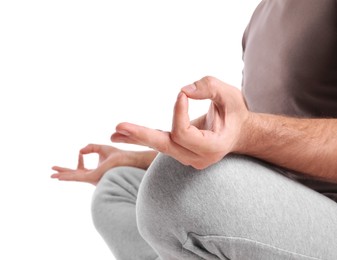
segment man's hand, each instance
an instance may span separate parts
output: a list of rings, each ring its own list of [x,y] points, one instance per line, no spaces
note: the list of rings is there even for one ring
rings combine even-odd
[[[171,156],[185,165],[190,165],[198,169],[203,169],[220,160],[227,154],[235,151],[240,143],[240,138],[243,124],[249,116],[249,112],[246,107],[244,100],[240,91],[234,87],[224,83],[217,79],[212,77],[206,77],[183,88],[179,94],[174,109],[174,114],[171,132],[165,132],[144,127],[128,123],[121,123],[116,128],[116,132],[111,137],[112,142],[121,142],[137,144],[151,147],[156,150]],[[195,99],[209,99],[212,101],[208,112],[204,115],[197,119],[190,121],[188,113],[188,98]]]
[[[127,160],[129,156],[128,152],[118,149],[114,147],[105,145],[90,144],[80,150],[78,160],[78,164],[76,169],[72,169],[56,166],[52,167],[53,170],[58,171],[50,177],[65,181],[74,181],[87,182],[96,185],[106,171],[113,167],[125,165],[127,164]],[[92,153],[95,153],[99,155],[99,161],[96,169],[89,169],[85,168],[84,164],[83,155]]]
[[[202,169],[218,161],[227,154],[232,152],[255,157],[281,167],[319,179],[331,182],[337,183],[337,165],[336,161],[337,141],[336,135],[337,131],[337,119],[315,119],[295,118],[276,115],[249,112],[240,91],[212,77],[206,77],[190,85],[183,88],[176,101],[172,128],[172,132],[164,132],[126,123],[119,124],[111,138],[111,141],[131,143],[148,146],[173,157],[185,165],[190,165],[198,169]],[[191,122],[188,116],[188,98],[197,99],[211,99],[211,103],[208,113]]]

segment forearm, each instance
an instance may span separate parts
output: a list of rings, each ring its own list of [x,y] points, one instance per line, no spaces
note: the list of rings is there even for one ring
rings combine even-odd
[[[130,163],[128,163],[128,165],[142,169],[146,170],[150,165],[158,153],[159,152],[157,152],[153,150],[148,150],[150,151],[130,151],[130,158],[129,156]]]
[[[264,114],[251,113],[242,129],[242,134],[235,152],[256,157],[282,167],[290,169],[308,175],[337,183],[337,119],[302,119]]]

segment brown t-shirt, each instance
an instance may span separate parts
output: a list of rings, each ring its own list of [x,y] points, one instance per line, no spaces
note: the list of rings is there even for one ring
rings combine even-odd
[[[257,7],[243,36],[243,56],[244,64],[242,88],[249,110],[256,112],[267,113],[309,118],[337,118],[337,0],[263,0]],[[316,181],[295,173],[284,172],[290,177],[300,181],[337,201],[337,185]]]

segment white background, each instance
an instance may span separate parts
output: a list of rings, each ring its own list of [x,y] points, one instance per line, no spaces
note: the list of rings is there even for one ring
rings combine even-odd
[[[0,151],[1,158],[0,197],[0,236],[1,242],[0,259],[113,259],[110,252],[93,227],[90,214],[91,197],[94,187],[88,184],[63,182],[50,179],[52,165],[75,167],[78,150],[88,143],[110,144],[109,138],[118,122],[127,121],[165,130],[170,128],[173,104],[180,88],[206,75],[212,75],[240,88],[243,67],[241,41],[243,32],[259,0],[173,0],[169,1],[153,0],[134,1],[40,0],[21,1],[13,0],[1,0],[0,5]],[[191,103],[190,113],[192,118],[206,111],[207,102]],[[95,166],[95,157],[89,156],[87,160],[89,166]],[[138,147],[117,144],[118,148],[141,149]]]

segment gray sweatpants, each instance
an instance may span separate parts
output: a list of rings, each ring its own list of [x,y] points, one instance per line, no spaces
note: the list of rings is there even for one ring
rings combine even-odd
[[[294,259],[303,260],[316,259],[337,260],[337,203],[322,195],[286,177],[259,161],[245,156],[231,155],[214,165],[201,171],[185,166],[165,155],[158,155],[146,173],[142,170],[129,167],[119,167],[109,170],[100,181],[94,194],[92,208],[94,224],[118,260],[189,259],[269,260]]]

